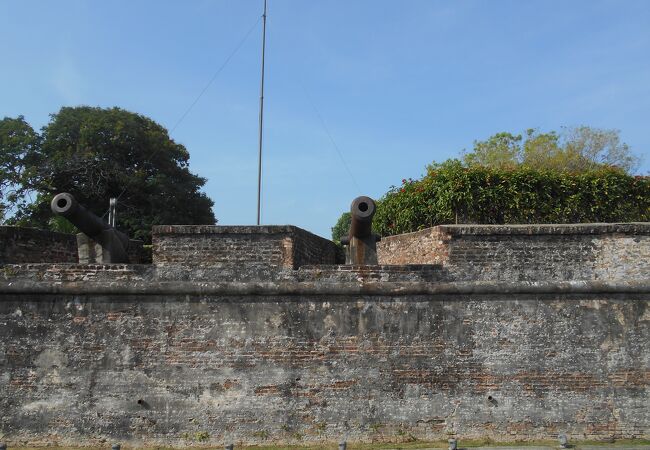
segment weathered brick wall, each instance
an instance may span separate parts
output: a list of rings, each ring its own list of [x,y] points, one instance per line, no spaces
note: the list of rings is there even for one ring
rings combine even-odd
[[[297,268],[305,265],[326,264],[335,264],[337,256],[337,249],[333,242],[315,235],[299,228],[295,227],[293,231],[293,268]]]
[[[531,294],[531,283],[514,283],[492,295],[470,283],[452,283],[446,293],[426,293],[426,286],[441,287],[440,283],[405,282],[392,287],[391,280],[409,280],[408,270],[374,268],[370,270],[303,267],[300,281],[263,283],[251,291],[242,290],[253,283],[216,284],[176,281],[161,284],[153,268],[145,266],[15,265],[4,271],[0,289],[0,431],[9,443],[97,444],[109,440],[151,445],[182,445],[199,440],[218,447],[224,440],[249,443],[273,440],[288,442],[354,440],[444,439],[451,435],[500,439],[548,439],[563,431],[573,438],[650,437],[650,358],[650,284],[621,283],[579,291],[565,288],[585,284],[548,284],[548,291]],[[130,295],[130,288],[144,285],[143,295]],[[423,265],[420,278],[430,276]]]
[[[282,279],[297,281],[308,281],[312,280],[327,281],[335,283],[343,282],[437,282],[450,281],[446,272],[439,265],[406,265],[402,266],[392,265],[372,265],[368,266],[358,265],[328,265],[324,266],[304,266],[296,271],[282,273]]]
[[[650,274],[650,223],[632,223],[628,224],[515,225],[444,225],[413,233],[384,238],[377,246],[380,264],[439,264],[452,280],[603,280],[648,278]]]
[[[441,226],[438,226],[411,233],[407,233],[393,236],[383,237],[381,241],[377,243],[377,253],[380,264],[393,265],[418,264],[445,264],[448,260],[448,246],[452,236],[443,231]]]
[[[0,226],[0,264],[34,262],[47,262],[51,263],[62,262],[77,262],[77,253],[76,236],[44,230],[29,228],[6,226]]]
[[[283,227],[256,227],[218,226],[166,225],[154,227],[152,239],[153,249],[153,261],[155,265],[174,264],[192,264],[197,266],[225,264],[263,263],[280,267],[292,265],[292,256],[291,247],[287,238],[290,231]]]
[[[269,279],[283,269],[298,267],[305,264],[334,264],[336,247],[333,243],[294,226],[199,226],[175,225],[173,226],[156,226],[153,230],[153,262],[157,267],[161,277],[173,279],[208,278],[212,276],[230,280]]]
[[[83,285],[83,283],[101,281],[118,284],[137,281],[146,282],[151,281],[155,275],[155,270],[152,265],[108,264],[64,264],[30,263],[28,264],[7,264],[0,266],[0,282],[14,283],[18,281],[24,281],[29,282],[33,281],[44,282],[75,282]]]
[[[0,267],[0,435],[11,444],[104,445],[108,439],[140,445],[167,445],[278,442],[432,439],[490,437],[500,440],[549,439],[563,431],[573,439],[650,437],[650,283],[647,224],[602,226],[474,227],[440,227],[422,232],[425,246],[406,236],[384,239],[383,248],[399,257],[398,240],[405,241],[401,257],[420,258],[423,264],[407,266],[333,266],[334,245],[294,227],[160,227],[154,230],[154,265],[5,264]]]

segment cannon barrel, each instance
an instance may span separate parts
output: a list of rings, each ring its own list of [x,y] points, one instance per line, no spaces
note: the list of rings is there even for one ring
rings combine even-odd
[[[376,243],[380,238],[372,233],[372,220],[376,210],[376,203],[369,197],[365,196],[361,196],[354,199],[351,205],[351,220],[349,234],[341,239],[341,243],[346,246],[346,264],[365,265],[377,264]]]
[[[87,247],[87,238],[100,245],[102,249],[101,253],[95,253],[95,262],[114,263],[122,263],[128,261],[127,249],[130,242],[127,235],[119,231],[98,217],[78,203],[74,196],[69,193],[60,193],[53,198],[51,204],[51,208],[54,213],[62,216],[78,228],[86,237],[77,236],[80,261],[90,259],[84,254],[82,255],[82,246]]]
[[[372,220],[376,210],[375,202],[369,197],[365,196],[355,198],[351,205],[351,216],[350,237],[364,238],[372,235]]]
[[[68,193],[60,193],[55,196],[51,203],[51,208],[54,213],[64,217],[90,238],[94,239],[98,236],[105,230],[112,228],[110,225],[79,204],[73,195]]]

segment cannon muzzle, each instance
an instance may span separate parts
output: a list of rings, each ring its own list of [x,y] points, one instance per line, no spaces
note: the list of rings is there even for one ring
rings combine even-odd
[[[96,257],[94,262],[115,263],[121,263],[128,262],[127,250],[129,243],[129,239],[127,235],[119,231],[108,224],[78,203],[72,194],[68,193],[60,193],[53,198],[51,204],[51,208],[54,213],[62,216],[74,225],[88,238],[101,247],[101,252],[94,252]],[[87,256],[82,257],[81,246],[82,241],[78,236],[78,243],[80,254],[80,262],[84,259],[88,259]]]
[[[103,231],[111,228],[109,224],[105,222],[78,203],[74,196],[68,193],[60,193],[55,196],[51,203],[51,208],[54,213],[62,216],[77,227],[79,230],[91,238],[99,235]]]
[[[346,247],[346,264],[367,265],[377,264],[376,243],[380,238],[372,233],[372,220],[376,210],[376,204],[372,198],[365,196],[355,198],[351,205],[351,222],[349,235],[340,240]]]
[[[366,237],[372,235],[372,220],[376,210],[375,202],[369,197],[365,196],[355,198],[351,205],[351,218],[350,237],[354,236],[358,238]]]

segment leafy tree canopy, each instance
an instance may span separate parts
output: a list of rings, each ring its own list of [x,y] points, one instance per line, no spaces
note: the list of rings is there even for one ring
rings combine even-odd
[[[337,243],[340,243],[342,237],[349,235],[349,232],[351,224],[351,212],[344,212],[339,219],[335,225],[331,230],[332,232],[332,240]]]
[[[534,129],[527,130],[524,136],[504,132],[496,134],[484,141],[475,141],[473,150],[463,154],[463,162],[468,166],[479,166],[502,169],[520,166],[541,170],[552,170],[577,173],[605,167],[616,167],[630,174],[639,166],[639,158],[632,153],[628,145],[621,142],[619,130],[606,130],[583,126],[571,128],[566,128],[560,133],[554,132],[542,133]]]
[[[173,141],[165,128],[148,118],[119,108],[65,107],[55,114],[39,135],[20,117],[0,120],[0,177],[3,205],[14,213],[8,223],[26,226],[58,228],[66,226],[58,220],[53,220],[49,207],[50,200],[57,192],[70,192],[91,211],[100,216],[105,215],[110,197],[118,197],[117,226],[136,238],[149,242],[151,226],[157,224],[214,224],[216,220],[212,211],[213,202],[200,189],[207,180],[189,172],[189,154],[184,146]]]
[[[20,201],[21,184],[26,166],[30,164],[29,160],[40,146],[40,137],[25,120],[22,115],[14,119],[6,118],[0,121],[0,219],[4,218],[8,207],[15,205]]]

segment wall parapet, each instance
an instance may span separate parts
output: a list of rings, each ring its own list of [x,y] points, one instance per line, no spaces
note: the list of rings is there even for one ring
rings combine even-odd
[[[444,232],[451,235],[582,235],[607,234],[618,233],[632,235],[650,235],[650,223],[644,222],[632,222],[628,223],[589,223],[567,224],[520,224],[498,225],[469,224],[447,225],[438,225],[439,229]]]
[[[524,281],[547,280],[618,280],[650,278],[650,223],[621,223],[617,224],[549,224],[521,225],[442,225],[411,233],[383,238],[378,245],[379,263],[384,264],[437,264],[450,280],[517,280]]]
[[[284,268],[296,268],[305,264],[334,264],[336,260],[336,247],[334,243],[297,227],[289,225],[279,226],[232,226],[188,225],[163,225],[153,227],[153,263],[157,266],[186,266],[186,272],[208,266],[232,272],[232,276],[246,280],[259,272],[268,272],[268,276]]]
[[[68,262],[72,263],[77,262],[77,245],[75,235],[55,232],[41,229],[9,226],[0,226],[0,264],[37,262],[62,263]]]
[[[152,228],[152,234],[156,235],[197,234],[226,234],[249,235],[253,234],[270,235],[292,233],[301,228],[291,225],[262,225],[258,226],[246,225],[154,225]]]

